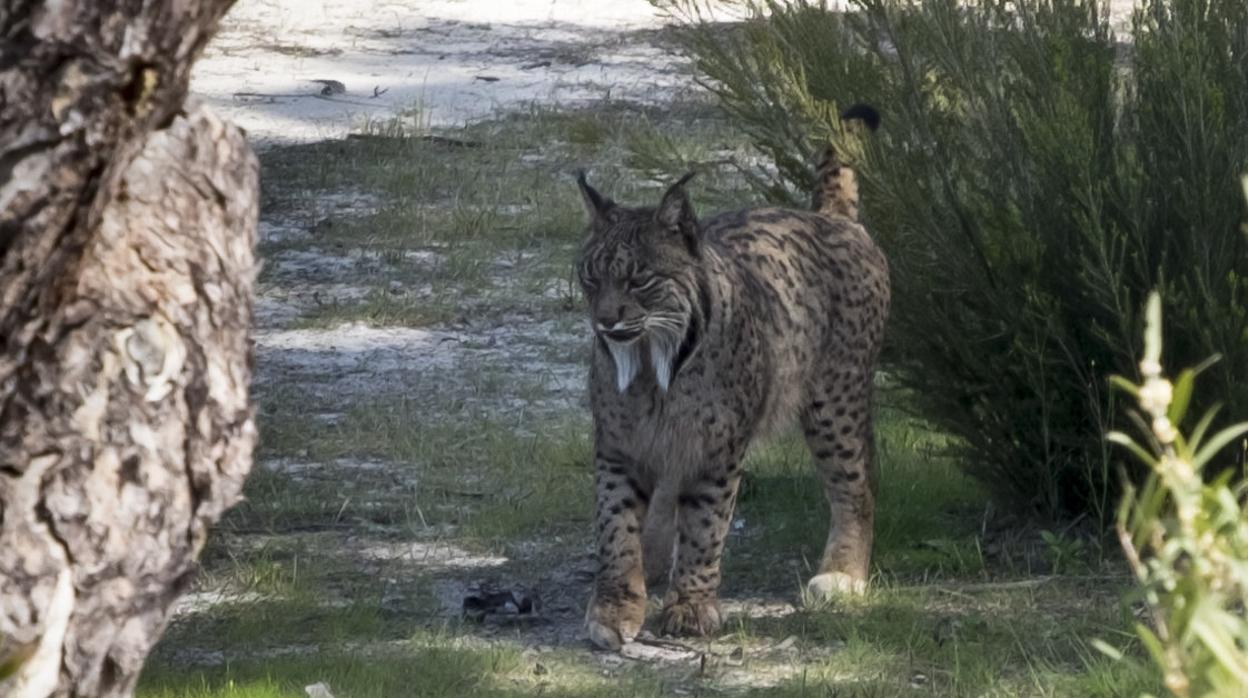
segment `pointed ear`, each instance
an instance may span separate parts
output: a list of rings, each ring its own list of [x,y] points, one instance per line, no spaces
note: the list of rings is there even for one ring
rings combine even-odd
[[[667,229],[678,229],[683,233],[691,233],[696,234],[696,217],[684,185],[697,173],[689,172],[669,187],[663,196],[655,214],[655,221]]]
[[[592,223],[597,224],[606,220],[609,212],[615,205],[613,201],[604,197],[587,182],[585,171],[580,169],[577,176],[577,181],[583,200]]]
[[[696,173],[689,172],[671,186],[665,193],[655,213],[655,221],[665,230],[678,232],[691,255],[696,258],[700,258],[700,243],[697,219],[684,186]]]

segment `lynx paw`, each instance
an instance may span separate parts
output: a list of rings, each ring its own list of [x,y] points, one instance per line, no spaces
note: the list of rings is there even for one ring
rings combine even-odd
[[[662,629],[665,634],[680,636],[706,636],[718,631],[723,621],[723,613],[716,599],[700,601],[682,600],[673,600],[669,599],[663,610]]]
[[[595,600],[591,600],[586,618],[586,625],[590,641],[597,647],[617,652],[625,643],[631,642],[640,631],[645,618],[645,600],[636,602],[624,602],[612,604],[599,603]]]
[[[858,596],[865,593],[867,586],[866,581],[842,572],[827,572],[815,576],[807,583],[807,590],[814,599],[821,601],[843,596]]]

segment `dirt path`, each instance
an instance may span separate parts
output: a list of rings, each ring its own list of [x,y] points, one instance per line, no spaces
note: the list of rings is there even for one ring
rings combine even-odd
[[[510,0],[506,2],[447,0],[241,0],[227,17],[220,32],[196,67],[191,90],[249,131],[254,142],[263,145],[341,137],[369,120],[384,120],[404,112],[416,123],[437,126],[455,125],[540,104],[567,107],[613,99],[661,105],[691,88],[685,62],[661,40],[664,20],[646,0]],[[1121,28],[1128,24],[1133,0],[1108,0],[1114,27]]]
[[[412,119],[436,126],[454,125],[539,104],[569,106],[607,98],[660,103],[691,84],[679,68],[684,62],[655,41],[663,22],[646,1],[580,2],[573,0],[517,0],[490,2],[363,0],[352,2],[324,0],[242,0],[228,16],[221,31],[196,68],[191,89],[248,130],[259,144],[339,138],[368,119],[383,119],[415,109]]]

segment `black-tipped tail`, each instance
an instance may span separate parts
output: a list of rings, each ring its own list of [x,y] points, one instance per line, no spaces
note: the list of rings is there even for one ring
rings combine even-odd
[[[835,148],[830,143],[824,151],[816,172],[816,186],[812,194],[812,209],[828,216],[845,218],[854,221],[858,220],[859,206],[857,178],[853,168],[843,162]],[[872,132],[879,127],[881,120],[879,112],[869,105],[857,103],[844,110],[840,116],[849,133],[861,133],[861,128],[856,125],[860,123]]]
[[[872,106],[862,103],[857,103],[844,110],[841,114],[841,121],[861,120],[871,131],[877,130],[881,122],[881,117],[878,111]]]

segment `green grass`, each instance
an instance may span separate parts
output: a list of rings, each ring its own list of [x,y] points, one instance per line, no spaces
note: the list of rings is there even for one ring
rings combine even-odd
[[[144,698],[293,698],[307,696],[303,687],[320,682],[328,684],[336,695],[354,698],[391,698],[397,696],[587,696],[663,696],[659,683],[642,672],[629,677],[606,676],[558,656],[527,657],[515,647],[474,647],[452,633],[428,633],[378,650],[355,653],[332,652],[310,656],[287,656],[258,661],[242,661],[220,669],[190,672],[149,672],[138,695]]]
[[[428,527],[459,526],[463,535],[491,542],[513,536],[587,525],[591,500],[583,495],[590,489],[588,421],[570,416],[540,421],[520,415],[492,415],[461,403],[461,397],[452,397],[442,404],[396,399],[355,406],[332,424],[311,423],[300,412],[301,402],[261,423],[264,454],[297,452],[300,459],[328,463],[340,459],[373,459],[391,464],[384,471],[360,470],[344,483],[332,468],[323,480],[258,470],[247,483],[247,500],[233,511],[224,525],[274,531],[287,527],[312,527],[332,514],[335,521]],[[518,399],[544,390],[542,377],[533,377],[531,386],[518,385],[501,375],[482,372],[472,389],[487,394],[506,390]],[[445,421],[430,422],[427,417],[433,410],[449,417]]]
[[[345,215],[324,228],[323,241],[388,248],[482,240],[520,248],[579,240],[584,228],[584,211],[571,177],[580,168],[592,168],[596,179],[624,201],[655,192],[662,183],[648,177],[670,178],[680,167],[660,166],[653,143],[687,153],[705,153],[716,148],[731,148],[734,141],[714,113],[691,104],[675,119],[668,113],[657,126],[657,113],[625,105],[566,112],[539,108],[451,131],[440,131],[434,141],[426,131],[373,125],[353,139],[284,147],[269,151],[263,163],[268,214],[289,213],[306,207],[306,202],[326,194],[367,191],[382,203],[369,215]],[[704,197],[712,206],[734,201],[743,188],[733,185],[730,175],[711,171]],[[634,169],[619,164],[623,159],[635,165]]]
[[[463,312],[463,308],[457,305],[449,292],[422,299],[418,302],[382,289],[375,288],[368,291],[364,298],[356,301],[342,301],[332,300],[306,312],[289,326],[295,329],[329,328],[352,322],[362,322],[371,326],[423,327],[444,324],[451,321]]]
[[[232,511],[223,531],[293,527],[304,537],[227,557],[219,546],[211,547],[204,566],[231,570],[213,581],[259,595],[259,600],[228,603],[174,625],[143,684],[142,696],[204,696],[297,695],[303,685],[326,680],[338,695],[661,695],[671,689],[719,691],[720,674],[630,665],[612,682],[601,677],[593,652],[575,645],[536,659],[523,653],[525,631],[512,629],[491,640],[477,639],[478,627],[449,618],[430,598],[430,585],[444,576],[397,567],[361,573],[334,526],[398,542],[434,536],[468,550],[500,551],[512,558],[495,576],[504,584],[539,577],[580,554],[588,540],[591,483],[585,420],[516,424],[485,419],[437,427],[417,423],[418,404],[361,407],[330,428],[301,434],[308,460],[327,461],[348,453],[393,462],[391,472],[331,476],[324,482],[261,471],[248,485],[248,502]],[[885,409],[880,423],[881,465],[875,587],[863,601],[803,607],[797,596],[823,544],[826,509],[798,437],[781,438],[755,451],[739,507],[748,532],[729,541],[724,596],[791,599],[799,608],[785,618],[734,618],[717,644],[767,648],[792,635],[803,654],[799,674],[785,657],[762,657],[744,670],[779,675],[778,683],[755,691],[768,696],[863,695],[1126,696],[1157,688],[1154,677],[1134,673],[1091,650],[1089,640],[1106,637],[1131,647],[1116,595],[1124,580],[1111,569],[1088,575],[1033,577],[975,554],[983,496],[938,452],[943,440],[897,412]],[[187,672],[177,669],[177,645],[241,655],[221,665]],[[406,490],[385,479],[405,472],[418,475],[419,486]],[[537,539],[550,545],[529,560],[517,553]],[[274,651],[273,657],[247,657],[252,649]],[[533,674],[533,662],[543,663],[544,681]],[[387,584],[401,601],[385,603]]]
[[[354,138],[276,148],[266,153],[262,163],[264,216],[310,229],[308,238],[264,244],[266,254],[296,249],[374,254],[390,263],[347,276],[350,282],[368,289],[362,300],[329,300],[305,311],[294,326],[316,328],[357,321],[377,326],[426,326],[449,322],[457,316],[520,310],[515,291],[559,287],[556,308],[577,306],[580,297],[567,272],[585,226],[584,210],[572,178],[578,169],[589,168],[597,184],[622,201],[641,203],[656,196],[663,183],[695,165],[705,170],[694,197],[709,210],[737,206],[746,185],[715,160],[713,154],[739,147],[740,138],[727,132],[719,115],[696,104],[676,105],[674,113],[621,105],[566,111],[539,108],[434,134],[422,125],[418,115],[364,124]],[[406,264],[404,254],[413,251],[432,251],[438,256],[434,266]],[[262,281],[281,283],[280,260],[263,274]],[[394,293],[394,285],[430,287],[418,293]]]
[[[1096,655],[1087,638],[1109,635],[1120,622],[1112,597],[1103,589],[1075,580],[1055,582],[1019,592],[1010,588],[962,593],[954,586],[876,588],[866,599],[834,609],[805,609],[783,619],[740,620],[737,633],[749,638],[798,636],[806,646],[839,648],[819,668],[824,681],[859,683],[881,695],[908,694],[914,683],[921,683],[915,695],[1123,695],[1133,687],[1156,687],[1152,678],[1116,671],[1109,659]]]

